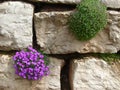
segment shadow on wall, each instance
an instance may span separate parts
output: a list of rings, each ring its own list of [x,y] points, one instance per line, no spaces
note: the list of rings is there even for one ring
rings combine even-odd
[[[34,3],[32,3],[35,7],[35,13],[40,12],[45,12],[58,11],[63,11],[61,12],[73,10],[76,8],[76,5],[66,4],[59,4],[61,3],[56,4],[52,3],[41,2],[37,3],[39,2],[36,3],[35,1]]]
[[[68,4],[54,3],[49,3],[42,1],[37,2],[33,2],[28,0],[24,1],[26,0],[1,0],[0,3],[7,1],[20,1],[32,4],[33,6],[34,4],[35,9],[35,13],[40,12],[44,12],[57,11],[68,11],[73,10],[77,7],[76,6],[75,4]]]

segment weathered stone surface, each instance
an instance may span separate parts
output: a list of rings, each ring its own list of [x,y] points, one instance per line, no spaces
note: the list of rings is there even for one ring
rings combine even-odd
[[[105,3],[106,6],[112,8],[120,8],[120,0],[100,0],[104,3]]]
[[[81,2],[83,0],[29,0],[32,1],[39,1],[53,3],[59,3],[72,4],[77,4]],[[120,8],[120,0],[99,0],[102,1],[107,7],[114,8]]]
[[[62,68],[64,64],[64,60],[54,59],[56,58],[50,58],[50,69],[51,67],[50,71],[50,75],[44,78],[42,78],[44,79],[40,81],[36,81],[32,82],[33,86],[32,84],[32,90],[61,90],[60,80],[60,76],[61,68]]]
[[[11,56],[9,55],[0,54],[0,90],[29,90],[30,82],[30,81],[23,79],[22,79],[19,77],[15,75],[15,72],[13,66],[13,61]]]
[[[21,2],[16,1],[12,2],[10,1],[8,2],[0,3],[0,50],[13,50],[25,48],[30,45],[32,45],[32,26],[33,10],[33,6],[29,4]]]
[[[38,46],[39,45],[43,48],[46,53],[58,53],[56,54],[65,53],[71,53],[75,52],[84,53],[94,52],[107,53],[115,53],[120,50],[120,16],[120,12],[114,11],[108,11],[109,17],[108,21],[108,25],[107,25],[106,29],[105,29],[101,31],[92,39],[91,40],[82,42],[77,40],[75,37],[70,31],[68,27],[68,20],[70,16],[73,12],[74,11],[71,11],[67,12],[44,12],[36,13],[35,16],[35,27],[37,39]]]
[[[120,72],[118,73],[119,72],[115,73],[116,69],[111,66],[104,61],[100,59],[92,58],[85,58],[83,59],[77,60],[73,60],[71,63],[70,75],[71,79],[71,86],[72,90],[119,90],[120,88],[120,75],[119,77]]]
[[[61,90],[60,87],[60,73],[61,69],[64,64],[64,61],[62,60],[57,59],[53,58],[50,58],[50,75],[49,75],[46,77],[44,77],[40,80],[35,81],[23,79],[16,75],[15,74],[14,68],[13,67],[13,63],[12,56],[8,55],[6,55],[0,54],[0,90]]]

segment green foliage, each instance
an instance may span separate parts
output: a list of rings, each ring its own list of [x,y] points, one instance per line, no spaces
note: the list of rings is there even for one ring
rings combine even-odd
[[[98,57],[101,58],[109,63],[112,62],[119,62],[120,60],[120,54],[114,54],[102,53],[103,54],[98,54]]]
[[[77,8],[76,12],[72,15],[69,21],[69,25],[70,29],[75,35],[78,39],[82,41],[89,40],[96,35],[99,31],[103,29],[107,23],[107,19],[106,6],[99,1],[101,0],[83,0],[79,3],[81,4],[78,4],[76,8]]]
[[[96,57],[104,60],[109,63],[114,62],[120,62],[120,53],[93,53],[89,55],[95,57]]]
[[[47,54],[43,52],[43,51],[39,49],[38,52],[39,52],[44,55],[44,59],[45,65],[49,65],[50,61]]]

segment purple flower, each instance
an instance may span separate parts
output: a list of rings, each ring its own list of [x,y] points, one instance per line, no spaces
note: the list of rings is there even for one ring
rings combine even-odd
[[[29,50],[32,52],[38,52],[36,50],[31,47],[28,47],[28,51]]]
[[[23,51],[23,50],[19,52],[15,52],[17,53],[13,56],[13,59],[15,63],[14,62],[15,73],[20,76],[20,77],[29,79],[30,80],[36,80],[40,79],[44,76],[48,75],[49,73],[49,67],[45,64],[44,59],[45,61],[44,55],[38,52],[34,49],[32,47],[28,47],[28,51]]]
[[[42,60],[44,57],[44,55],[41,54],[40,57]]]
[[[39,78],[35,77],[34,76],[34,80],[37,80]]]

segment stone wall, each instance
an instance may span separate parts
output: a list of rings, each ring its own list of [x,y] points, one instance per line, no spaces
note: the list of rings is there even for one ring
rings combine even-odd
[[[87,57],[87,58],[80,59],[76,59],[72,61],[70,65],[71,65],[70,71],[71,85],[71,89],[74,90],[119,90],[120,88],[120,77],[118,72],[114,72],[117,71],[114,67],[109,65],[104,61],[101,59],[99,59],[91,57]]]
[[[0,90],[58,90],[120,90],[120,78],[119,61],[115,64],[111,65],[106,62],[102,59],[94,57],[89,56],[81,58],[81,54],[88,55],[88,53],[118,53],[120,50],[120,0],[101,0],[108,8],[107,14],[108,12],[108,23],[106,27],[101,31],[91,40],[82,42],[77,40],[74,36],[69,30],[68,25],[68,20],[74,11],[73,7],[82,0],[1,0],[0,3]],[[16,50],[21,50],[26,48],[30,45],[34,47],[34,48],[41,49],[49,55],[50,63],[50,70],[51,72],[49,76],[45,77],[40,80],[35,81],[23,79],[16,75],[13,68],[13,63],[12,57]],[[65,7],[59,8],[60,5],[66,6]],[[54,5],[58,5],[58,7],[54,7]],[[66,7],[68,9],[64,10]],[[72,7],[72,9],[69,8]]]

